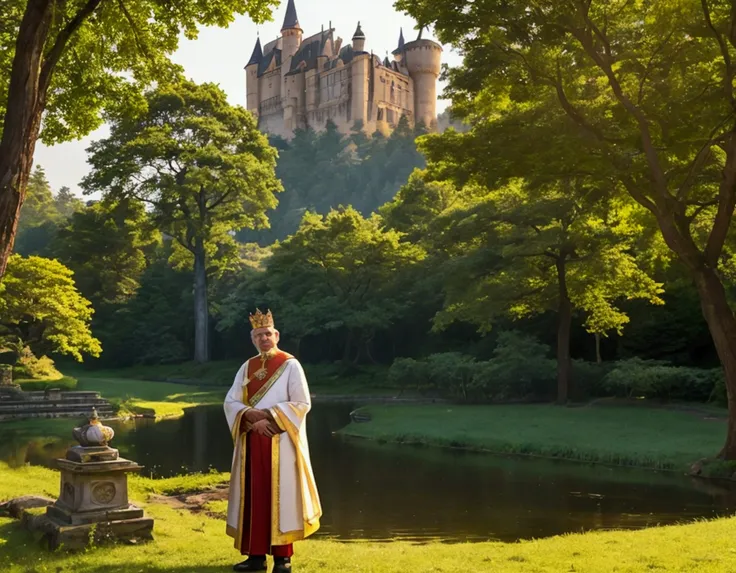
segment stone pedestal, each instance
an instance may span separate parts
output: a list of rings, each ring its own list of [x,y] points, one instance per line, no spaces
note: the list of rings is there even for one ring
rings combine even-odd
[[[36,523],[35,527],[43,530],[52,550],[59,547],[77,548],[86,546],[90,541],[119,540],[135,542],[152,539],[153,519],[146,517],[142,509],[130,503],[128,497],[127,474],[141,470],[141,466],[132,461],[119,457],[117,450],[104,445],[91,446],[74,446],[67,451],[66,459],[56,459],[56,465],[61,473],[59,498],[48,507],[42,522]]]

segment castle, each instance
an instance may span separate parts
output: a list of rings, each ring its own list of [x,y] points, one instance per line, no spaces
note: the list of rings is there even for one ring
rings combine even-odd
[[[415,41],[405,42],[402,31],[391,61],[365,51],[366,38],[359,23],[352,39],[352,44],[343,46],[343,39],[335,36],[332,27],[304,39],[299,23],[294,0],[289,0],[280,38],[261,46],[260,37],[246,66],[247,109],[256,115],[262,131],[290,139],[295,130],[310,127],[316,131],[322,130],[328,120],[332,120],[341,132],[347,133],[359,125],[367,134],[379,130],[388,134],[404,115],[412,125],[420,121],[431,129],[436,128],[436,87],[441,68],[442,46],[419,36]]]

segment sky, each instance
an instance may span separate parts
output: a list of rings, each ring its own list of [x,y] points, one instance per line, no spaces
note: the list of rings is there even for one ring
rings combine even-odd
[[[238,16],[229,28],[203,28],[196,40],[190,41],[182,38],[179,49],[171,58],[183,67],[187,76],[198,83],[209,82],[218,84],[226,93],[231,104],[246,105],[245,76],[244,66],[251,55],[258,33],[263,44],[279,37],[287,0],[282,0],[282,4],[274,10],[273,21],[257,26],[246,16]],[[359,20],[366,39],[366,49],[382,57],[396,48],[402,26],[406,41],[415,40],[417,33],[413,19],[396,11],[391,0],[295,0],[299,21],[306,37],[332,25],[345,44],[349,44]],[[76,194],[81,196],[79,183],[88,170],[85,151],[91,142],[105,137],[109,132],[104,126],[83,139],[49,147],[38,142],[33,164],[43,166],[54,193],[62,186],[67,186]],[[462,58],[448,46],[443,46],[443,62],[457,66]],[[438,100],[438,113],[446,108],[449,102]],[[432,34],[425,31],[423,38],[435,39]],[[443,86],[441,81],[438,85],[438,95],[442,93]]]

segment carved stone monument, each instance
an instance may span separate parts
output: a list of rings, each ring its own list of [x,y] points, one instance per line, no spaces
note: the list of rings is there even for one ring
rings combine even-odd
[[[90,532],[97,541],[108,539],[136,541],[152,539],[153,519],[145,516],[143,510],[128,501],[127,473],[138,471],[143,467],[132,461],[119,457],[118,450],[108,446],[108,442],[114,437],[114,431],[100,422],[96,410],[93,410],[87,425],[74,429],[73,434],[80,445],[69,448],[65,459],[56,459],[56,466],[61,472],[59,498],[48,508],[45,516],[48,525],[44,527],[51,548],[84,546],[90,541]]]

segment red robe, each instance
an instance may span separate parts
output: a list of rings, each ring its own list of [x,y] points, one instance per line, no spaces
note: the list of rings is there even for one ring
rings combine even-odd
[[[271,546],[271,521],[272,439],[250,431],[247,436],[245,476],[245,502],[243,518],[241,554],[246,555],[272,555],[276,557],[291,557],[293,553],[293,545]],[[278,369],[292,355],[279,351],[275,356],[266,361],[266,376],[261,380],[254,375],[262,366],[260,358],[256,357],[249,361],[247,375],[249,382],[247,386],[249,401],[271,378]],[[242,425],[246,423],[243,416]]]

